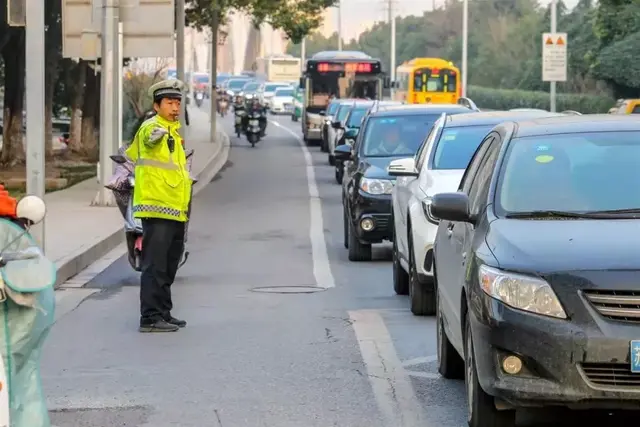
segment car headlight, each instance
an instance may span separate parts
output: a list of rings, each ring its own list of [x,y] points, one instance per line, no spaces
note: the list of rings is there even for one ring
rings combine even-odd
[[[431,210],[431,205],[432,201],[431,197],[427,197],[421,201],[422,209],[427,221],[435,225],[439,225],[439,220],[432,215]]]
[[[392,193],[394,181],[383,179],[376,179],[362,178],[360,182],[360,189],[365,192],[369,194],[376,195],[391,194]]]
[[[482,290],[489,296],[517,309],[551,317],[566,319],[567,315],[550,285],[545,280],[536,277],[507,272],[483,265],[479,269],[479,279]]]

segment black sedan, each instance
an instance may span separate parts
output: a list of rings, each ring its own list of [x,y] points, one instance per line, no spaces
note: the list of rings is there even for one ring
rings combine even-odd
[[[387,167],[392,160],[413,156],[417,152],[434,123],[443,113],[454,114],[469,112],[467,108],[457,105],[424,105],[421,109],[411,105],[404,107],[396,107],[372,113],[366,116],[353,146],[348,144],[339,145],[335,151],[336,161],[345,162],[344,169],[343,190],[344,244],[348,251],[349,261],[366,261],[372,258],[372,244],[392,240],[393,226],[391,219],[391,193],[395,179],[387,173]]]
[[[470,427],[515,426],[515,410],[522,407],[564,406],[570,408],[640,409],[640,161],[640,121],[629,116],[589,115],[539,119],[527,122],[500,124],[489,133],[474,155],[457,192],[434,195],[430,213],[440,220],[434,248],[439,372],[446,378],[465,377],[469,406],[468,417]]]

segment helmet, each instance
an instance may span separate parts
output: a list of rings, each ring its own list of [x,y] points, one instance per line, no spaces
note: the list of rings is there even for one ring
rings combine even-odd
[[[25,219],[34,224],[41,222],[43,220],[46,213],[46,206],[44,201],[40,198],[36,196],[30,195],[22,198],[18,203],[16,209],[16,216],[20,219]]]

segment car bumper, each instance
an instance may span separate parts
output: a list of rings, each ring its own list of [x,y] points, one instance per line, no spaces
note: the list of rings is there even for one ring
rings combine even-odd
[[[413,243],[413,248],[419,276],[433,277],[433,248],[438,226],[428,221],[425,216],[419,203],[415,208],[416,212],[411,212],[411,223]]]
[[[354,223],[356,234],[359,240],[365,243],[379,243],[385,240],[392,240],[392,235],[391,202],[391,195],[372,195],[359,190],[356,201],[353,207],[354,211],[352,216]],[[361,226],[363,219],[368,219],[372,220],[374,224],[374,228],[369,231],[365,231]]]
[[[536,315],[513,309],[481,292],[480,298],[471,298],[473,306],[470,311],[473,339],[478,377],[482,387],[487,393],[515,407],[558,405],[576,409],[594,408],[609,409],[640,409],[640,374],[632,374],[630,370],[630,339],[638,339],[637,327],[634,335],[633,326],[610,321],[606,337],[597,327],[583,327],[575,322]],[[516,355],[522,360],[523,368],[521,374],[508,375],[501,367],[502,360],[509,355]]]
[[[310,140],[322,140],[322,128],[308,128],[307,131],[307,139]]]

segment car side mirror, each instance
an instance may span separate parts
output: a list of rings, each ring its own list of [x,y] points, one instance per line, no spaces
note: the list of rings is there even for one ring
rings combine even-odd
[[[334,156],[336,160],[343,161],[347,161],[352,160],[352,148],[351,146],[347,144],[337,146],[334,150]]]
[[[469,200],[467,195],[462,192],[455,192],[453,193],[444,193],[436,194],[433,198],[430,207],[431,214],[437,219],[458,222],[467,222],[472,223],[472,221],[469,210]]]
[[[390,176],[403,177],[417,177],[419,174],[415,167],[415,159],[412,157],[408,158],[404,158],[392,161],[387,168],[387,171]]]
[[[340,129],[341,127],[341,122],[339,121],[333,121],[331,125],[334,129]]]

